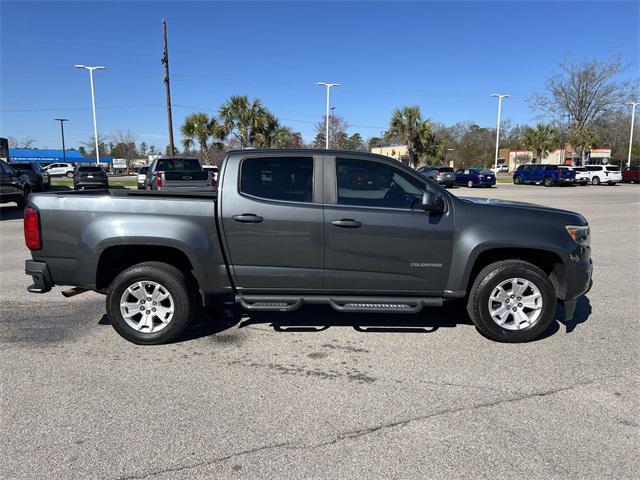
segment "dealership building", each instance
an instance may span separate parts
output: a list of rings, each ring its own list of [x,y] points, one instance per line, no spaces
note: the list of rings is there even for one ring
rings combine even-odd
[[[64,163],[95,163],[95,157],[86,157],[76,150],[67,150],[63,152],[63,150],[45,149],[25,149],[9,148],[9,157],[8,161],[11,163],[37,163],[41,164]],[[112,157],[100,157],[100,163],[109,166],[112,162]]]

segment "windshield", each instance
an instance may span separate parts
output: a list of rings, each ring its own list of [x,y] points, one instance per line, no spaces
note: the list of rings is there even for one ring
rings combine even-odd
[[[103,170],[101,167],[95,166],[84,166],[82,167],[78,167],[78,171],[81,172],[85,172],[89,173],[94,172],[103,172]]]
[[[437,169],[441,172],[454,172],[454,169],[451,167],[441,167]]]

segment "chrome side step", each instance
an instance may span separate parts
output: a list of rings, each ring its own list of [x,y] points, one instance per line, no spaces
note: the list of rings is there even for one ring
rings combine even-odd
[[[236,301],[245,309],[251,311],[274,311],[285,312],[297,310],[304,304],[328,304],[335,310],[341,312],[403,313],[418,313],[425,307],[440,307],[443,303],[443,299],[439,297],[384,297],[362,296],[353,297],[349,296],[303,296],[249,295],[236,295]]]

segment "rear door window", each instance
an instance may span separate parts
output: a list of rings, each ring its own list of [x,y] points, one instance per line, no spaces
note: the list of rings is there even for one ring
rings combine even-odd
[[[262,158],[246,158],[242,163],[240,181],[240,191],[245,194],[265,199],[282,201],[311,202],[313,197],[313,158],[275,157],[266,157]]]
[[[620,168],[616,166],[609,166],[605,167],[607,171],[613,172],[617,172],[620,171]]]

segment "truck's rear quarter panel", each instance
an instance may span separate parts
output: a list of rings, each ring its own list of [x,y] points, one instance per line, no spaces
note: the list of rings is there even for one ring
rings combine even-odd
[[[33,252],[33,258],[47,263],[54,283],[61,285],[72,285],[95,289],[98,263],[102,253],[110,247],[123,245],[172,247],[181,251],[188,258],[203,291],[214,291],[218,293],[229,289],[224,263],[220,250],[215,218],[215,202],[213,197],[193,198],[175,197],[158,195],[114,196],[103,192],[87,193],[43,194],[31,196],[31,202],[40,212],[43,243],[42,250]]]

